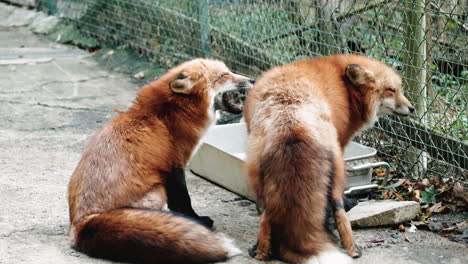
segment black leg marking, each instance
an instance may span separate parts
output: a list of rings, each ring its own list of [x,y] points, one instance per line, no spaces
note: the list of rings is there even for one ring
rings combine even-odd
[[[356,245],[355,243],[354,245],[356,249],[357,255],[355,256],[353,256],[353,258],[357,258],[361,257],[362,253],[362,252],[361,248]]]
[[[168,176],[165,186],[167,194],[168,200],[168,206],[171,210],[190,216],[195,217],[199,217],[194,211],[191,205],[191,200],[186,186],[185,173],[183,168],[174,168]]]
[[[358,203],[356,199],[350,198],[346,196],[344,196],[344,207],[346,212],[347,212],[353,208],[353,207],[357,205],[357,203]]]
[[[329,174],[329,180],[327,192],[327,205],[325,213],[324,231],[325,230],[326,231],[330,238],[336,242],[338,239],[334,233],[334,231],[336,227],[335,222],[333,217],[335,209],[333,204],[332,193],[334,185],[335,173],[336,169],[334,163],[334,157],[333,153],[329,152],[328,155],[328,162],[330,167]]]
[[[253,258],[255,258],[257,249],[258,247],[258,239],[257,241],[253,246],[248,249],[249,256]]]
[[[166,190],[168,207],[172,211],[178,212],[183,214],[195,218],[199,222],[204,225],[210,228],[213,226],[213,220],[206,216],[200,216],[196,214],[192,207],[190,198],[186,184],[185,175],[185,170],[182,168],[174,168],[168,176],[165,186]]]
[[[335,222],[333,217],[334,213],[330,200],[327,205],[326,212],[325,216],[324,229],[331,239],[336,243],[338,240],[338,239],[335,234],[334,231],[336,228]]]
[[[199,217],[195,220],[206,227],[211,228],[213,227],[214,222],[210,217],[206,216],[197,216]]]
[[[334,200],[333,203],[333,207],[334,211],[340,210],[343,209],[344,211],[344,206],[342,201],[340,200]]]

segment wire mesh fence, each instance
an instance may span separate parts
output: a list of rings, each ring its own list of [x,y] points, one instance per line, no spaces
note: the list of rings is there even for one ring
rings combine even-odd
[[[399,70],[404,80],[404,89],[417,109],[416,114],[410,119],[402,119],[395,117],[381,119],[376,128],[361,135],[357,140],[377,148],[382,158],[390,163],[396,172],[415,177],[453,177],[467,184],[468,152],[468,119],[467,115],[468,79],[468,0],[301,0],[65,0],[41,0],[40,6],[65,18],[77,26],[81,32],[102,42],[128,47],[146,56],[149,60],[171,66],[187,59],[200,56],[221,59],[235,71],[255,77],[272,66],[314,56],[341,53],[361,53],[385,61]]]

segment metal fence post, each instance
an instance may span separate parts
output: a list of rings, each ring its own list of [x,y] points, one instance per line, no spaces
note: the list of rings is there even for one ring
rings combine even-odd
[[[210,48],[210,27],[209,10],[209,6],[208,1],[210,0],[198,0],[198,19],[200,26],[200,42],[201,56],[205,57],[205,58],[210,56],[211,55]]]
[[[409,97],[411,98],[416,109],[416,113],[421,119],[427,110],[426,104],[427,94],[425,82],[426,82],[426,70],[425,66],[426,56],[426,42],[425,38],[426,18],[424,9],[425,5],[425,0],[407,0],[406,4],[407,12],[406,10],[407,22],[405,33],[406,43],[405,66],[405,75],[408,81],[408,90],[410,93]],[[421,122],[425,123],[422,119]]]
[[[53,15],[57,13],[56,0],[46,0],[47,6],[47,10],[50,15]]]
[[[427,58],[426,49],[426,40],[425,36],[426,26],[426,19],[425,10],[426,0],[406,0],[406,26],[405,31],[406,53],[404,57],[405,69],[404,73],[407,79],[408,89],[408,95],[413,104],[416,109],[415,113],[418,117],[422,125],[426,125],[427,99],[426,78],[427,72],[425,63]],[[426,152],[418,149],[414,149],[414,155],[410,155],[409,159],[415,164],[414,171],[415,174],[421,176],[427,168],[428,156]]]

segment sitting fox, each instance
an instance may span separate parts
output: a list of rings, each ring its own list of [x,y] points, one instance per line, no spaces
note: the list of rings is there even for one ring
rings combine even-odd
[[[397,114],[405,117],[415,110],[401,91],[401,79],[392,68],[376,60],[357,55],[338,55],[300,61],[287,65],[274,67],[262,75],[249,93],[245,104],[244,115],[249,132],[247,158],[247,169],[250,182],[264,211],[261,217],[257,245],[250,250],[251,256],[263,261],[272,255],[286,261],[296,263],[315,263],[328,264],[349,263],[350,258],[338,251],[326,229],[326,208],[330,205],[333,209],[336,223],[343,245],[349,256],[356,257],[361,254],[353,241],[351,226],[343,207],[343,194],[345,186],[345,166],[343,156],[344,148],[359,131],[374,124],[379,116]]]
[[[222,235],[211,232],[206,226],[211,227],[214,222],[208,217],[200,217],[193,211],[185,180],[184,170],[199,140],[214,119],[214,99],[217,94],[228,90],[250,88],[253,84],[248,78],[231,72],[224,63],[214,60],[196,59],[184,63],[172,69],[160,78],[142,88],[130,109],[111,120],[92,138],[85,150],[80,161],[71,178],[69,185],[69,209],[71,225],[70,232],[71,242],[73,247],[91,256],[121,261],[144,263],[200,263],[218,261],[240,253],[231,240]],[[193,218],[191,219],[166,211],[161,211],[166,203],[171,210]]]

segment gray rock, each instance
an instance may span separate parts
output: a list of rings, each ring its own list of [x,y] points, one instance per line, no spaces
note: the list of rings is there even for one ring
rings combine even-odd
[[[0,17],[3,18],[8,18],[16,9],[16,8],[10,5],[4,4],[5,3],[0,3]],[[2,26],[6,24],[6,19],[1,19],[0,21],[0,25],[2,25]]]
[[[29,6],[33,7],[36,6],[35,0],[10,0],[11,3],[19,4],[25,6]]]
[[[420,208],[419,203],[412,201],[385,201],[377,201],[361,202],[347,213],[353,227],[365,227],[378,226],[393,225],[409,221],[415,218],[419,212]]]
[[[35,33],[43,34],[47,34],[56,26],[59,21],[58,17],[52,16],[47,16],[46,14],[42,13],[37,13],[39,14],[35,17],[30,26],[31,30]]]
[[[432,232],[437,232],[437,233],[441,231],[441,230],[445,228],[444,227],[442,223],[440,222],[430,222],[428,225],[429,230],[434,231]]]
[[[32,23],[37,14],[37,13],[33,11],[20,8],[15,8],[12,13],[8,16],[6,20],[2,20],[0,24],[0,25],[5,26],[15,27],[26,26]]]

